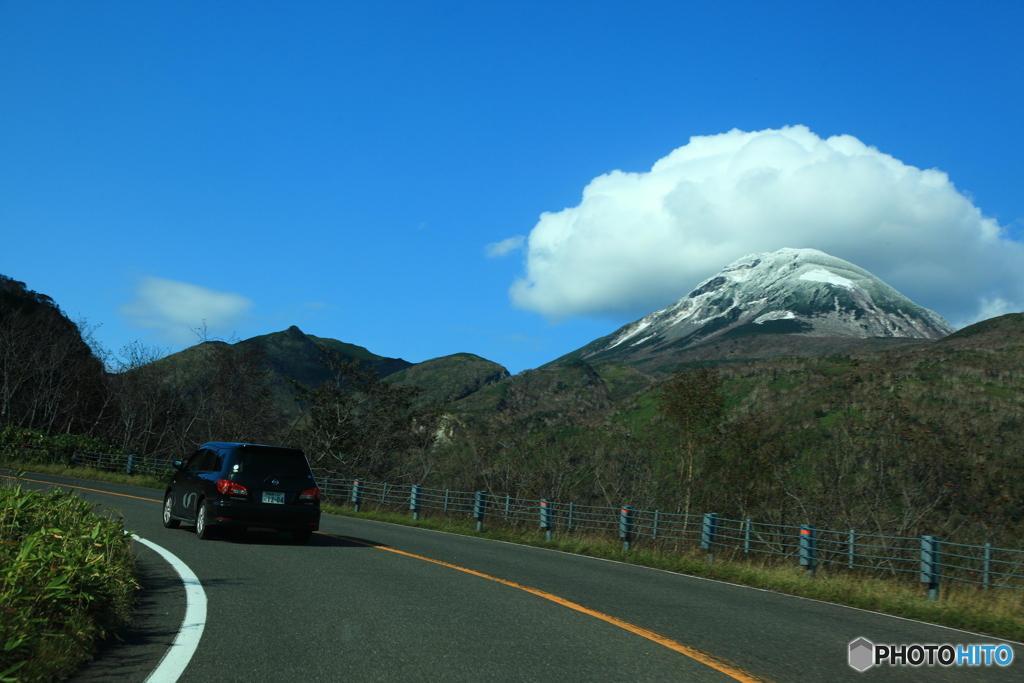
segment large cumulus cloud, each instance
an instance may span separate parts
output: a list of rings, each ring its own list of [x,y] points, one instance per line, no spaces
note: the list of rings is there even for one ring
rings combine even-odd
[[[790,247],[819,249],[865,268],[920,304],[939,312],[957,326],[997,314],[1021,309],[1024,295],[1024,245],[1012,240],[939,170],[914,168],[846,134],[822,139],[803,125],[755,132],[732,131],[720,135],[697,137],[660,160],[646,173],[609,172],[588,183],[578,206],[542,215],[525,244],[525,274],[514,282],[509,292],[514,304],[556,320],[579,315],[638,316],[664,306],[686,294],[697,283],[747,253]]]

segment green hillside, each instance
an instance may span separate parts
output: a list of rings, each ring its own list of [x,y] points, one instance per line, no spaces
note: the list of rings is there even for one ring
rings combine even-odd
[[[1024,315],[1012,314],[970,327],[937,342],[843,355],[787,356],[745,362],[693,364],[660,379],[644,375],[628,364],[574,359],[517,374],[454,403],[450,409],[467,429],[462,441],[448,446],[445,485],[460,477],[465,487],[606,505],[630,504],[648,509],[714,511],[731,518],[754,517],[780,523],[812,522],[830,528],[855,528],[888,535],[940,534],[945,538],[1019,545],[1024,541],[1024,360]],[[665,409],[673,393],[683,406],[722,405],[714,419],[694,422]],[[473,468],[455,466],[469,461]]]
[[[423,392],[417,397],[418,403],[438,403],[445,404],[462,399],[508,377],[509,373],[503,366],[475,355],[467,353],[459,353],[426,361],[404,368],[387,377],[388,381],[401,385],[413,385],[423,387]]]
[[[324,347],[337,354],[341,360],[356,360],[384,378],[413,365],[407,361],[379,356],[362,347],[330,339],[305,334],[295,325],[284,331],[258,336],[231,344],[221,341],[208,341],[188,348],[159,360],[154,364],[165,371],[208,364],[214,350],[227,354],[235,359],[249,358],[266,371],[266,382],[277,406],[287,415],[298,415],[299,407],[294,400],[296,390],[289,380],[294,380],[308,388],[315,388],[333,379],[333,374],[324,364],[325,357],[320,347]]]

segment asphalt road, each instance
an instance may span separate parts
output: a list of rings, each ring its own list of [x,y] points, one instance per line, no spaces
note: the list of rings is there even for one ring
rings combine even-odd
[[[824,681],[1023,681],[1024,646],[1013,643],[1016,659],[1010,667],[875,667],[860,674],[847,665],[847,645],[858,637],[885,644],[937,643],[966,644],[1003,642],[992,638],[805,599],[634,566],[512,544],[324,514],[319,532],[307,546],[292,545],[286,534],[257,533],[199,542],[190,528],[164,529],[160,521],[160,491],[45,475],[26,474],[26,486],[74,485],[79,496],[123,513],[127,529],[169,550],[186,563],[201,580],[208,599],[206,631],[180,681],[521,681],[596,682],[649,681],[726,682],[740,680],[820,683]],[[137,543],[142,589],[135,621],[73,680],[80,683],[145,681],[177,633],[185,608],[184,590],[172,568],[155,552]]]

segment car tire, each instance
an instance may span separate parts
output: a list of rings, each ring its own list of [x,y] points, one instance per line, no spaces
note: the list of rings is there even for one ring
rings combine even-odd
[[[212,526],[208,523],[210,514],[209,507],[205,500],[199,502],[197,509],[196,524],[196,535],[199,540],[210,540],[213,536]]]
[[[165,496],[162,514],[163,526],[170,529],[178,528],[180,525],[180,521],[172,518],[173,510],[173,493],[169,493]]]
[[[300,529],[291,531],[292,541],[296,544],[304,544],[308,543],[312,535],[312,531],[307,529]]]

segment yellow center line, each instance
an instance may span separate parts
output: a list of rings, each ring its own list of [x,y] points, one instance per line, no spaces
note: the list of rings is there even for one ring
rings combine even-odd
[[[749,673],[726,660],[716,657],[654,632],[613,616],[596,611],[542,590],[520,584],[457,565],[388,547],[362,541],[353,538],[335,535],[323,532],[315,532],[322,535],[375,548],[443,566],[524,591],[601,620],[664,646],[689,657],[743,683],[773,683],[767,679]]]
[[[24,477],[19,478],[11,475],[0,475],[0,477],[11,479],[18,479],[26,481],[30,481],[36,483],[41,483],[73,489],[90,491],[123,497],[155,502],[164,502],[160,499],[154,499],[107,491],[69,484],[65,484],[49,481],[37,480]]]
[[[520,584],[457,565],[388,547],[366,542],[351,538],[318,531],[318,534],[379,549],[446,567],[521,590],[556,603],[565,607],[601,620],[669,648],[710,667],[742,683],[773,683],[768,679],[756,676],[723,659],[716,657],[654,632],[613,616],[596,611],[542,590]],[[30,479],[22,477],[23,480],[154,502],[163,502],[159,499],[154,499],[72,485],[40,480]],[[1,478],[18,479],[9,475],[0,475]]]

